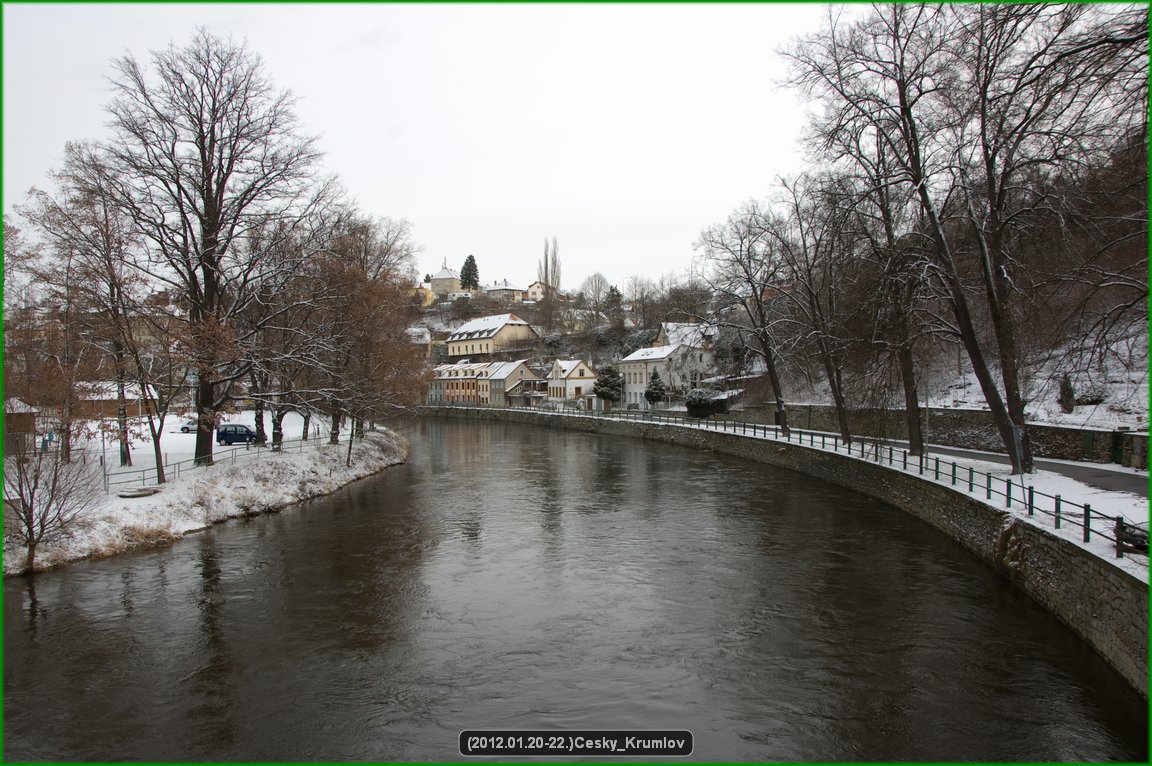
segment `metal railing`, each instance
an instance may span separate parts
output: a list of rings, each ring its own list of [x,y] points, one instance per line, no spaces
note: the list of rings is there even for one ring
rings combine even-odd
[[[934,456],[915,455],[895,445],[873,438],[844,441],[836,434],[724,419],[709,418],[689,418],[687,414],[653,410],[622,410],[600,411],[575,408],[507,407],[455,403],[427,405],[430,409],[471,409],[536,413],[559,417],[573,416],[644,422],[772,440],[828,451],[883,465],[997,504],[1003,501],[1003,508],[1021,510],[1029,517],[1045,517],[1051,520],[1053,528],[1075,527],[1082,531],[1081,540],[1089,543],[1094,537],[1111,542],[1119,559],[1125,552],[1148,553],[1132,547],[1132,539],[1148,532],[1118,516],[1109,516],[1092,509],[1089,503],[1079,504],[1056,495],[1047,494],[1023,483],[1023,477],[1001,477]]]
[[[165,463],[165,475],[168,480],[177,479],[193,470],[224,464],[235,464],[238,460],[259,459],[271,455],[331,445],[330,436],[325,436],[306,439],[285,440],[274,446],[270,443],[264,444],[249,444],[229,449],[214,450],[212,463],[198,463],[195,458],[172,463]],[[104,465],[103,478],[105,491],[111,491],[112,487],[135,486],[145,487],[157,485],[157,470],[154,464],[152,467],[122,471],[111,471]],[[346,433],[340,436],[346,438]]]

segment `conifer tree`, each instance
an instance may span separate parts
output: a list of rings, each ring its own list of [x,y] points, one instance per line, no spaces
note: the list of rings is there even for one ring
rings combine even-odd
[[[659,374],[658,370],[654,370],[650,381],[644,393],[645,398],[650,405],[654,404],[665,399],[666,395],[666,388]]]
[[[461,288],[464,290],[471,290],[478,289],[480,284],[478,268],[474,256],[470,254],[466,259],[460,273]]]

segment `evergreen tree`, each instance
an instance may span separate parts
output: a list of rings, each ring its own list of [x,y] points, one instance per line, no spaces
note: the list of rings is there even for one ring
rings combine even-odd
[[[1077,403],[1075,390],[1069,375],[1066,372],[1061,379],[1058,399],[1058,403],[1064,413],[1072,413],[1075,409]]]
[[[597,380],[593,387],[592,393],[605,401],[618,402],[622,398],[623,380],[618,370],[613,366],[609,365],[601,369],[598,374]]]
[[[611,327],[618,329],[623,327],[624,319],[624,315],[622,303],[623,299],[622,293],[614,286],[610,286],[604,300],[604,312],[609,322]]]
[[[653,370],[652,376],[644,394],[646,400],[651,405],[664,400],[666,396],[666,388],[659,374],[658,370]]]
[[[471,290],[478,289],[480,285],[478,268],[474,256],[470,254],[466,259],[460,273],[461,288],[465,290]]]

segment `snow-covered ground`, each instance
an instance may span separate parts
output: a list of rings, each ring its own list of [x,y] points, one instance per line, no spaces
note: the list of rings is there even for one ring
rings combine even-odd
[[[1024,368],[1022,377],[1028,422],[1109,431],[1126,428],[1137,432],[1149,428],[1149,374],[1147,333],[1121,341],[1087,364],[1068,352],[1056,353]],[[922,402],[933,408],[952,409],[989,410],[967,357],[960,357],[949,363],[937,359],[936,366],[921,370],[918,385]],[[826,382],[818,379],[810,386],[801,380],[790,381],[793,405],[828,405],[832,398]],[[1066,372],[1079,400],[1100,402],[1095,404],[1077,404],[1071,413],[1064,412],[1059,402],[1061,379]],[[898,408],[904,406],[898,390],[893,389],[888,406]],[[999,382],[999,372],[993,364],[992,372]],[[876,406],[870,401],[859,406]]]
[[[306,499],[328,494],[348,483],[406,460],[409,445],[403,438],[386,429],[368,432],[364,441],[352,444],[351,465],[345,465],[348,458],[347,432],[341,444],[329,445],[328,430],[322,423],[306,443],[288,442],[283,452],[243,447],[215,447],[216,464],[210,467],[186,468],[163,485],[157,495],[139,498],[120,498],[116,492],[130,486],[155,485],[151,444],[144,440],[133,445],[133,468],[109,468],[109,490],[74,522],[66,538],[39,546],[36,569],[48,568],[79,559],[106,556],[137,548],[164,544],[227,519],[272,511]],[[181,434],[178,430],[183,418],[169,419],[161,443],[171,475],[177,464],[192,459],[196,434]],[[5,541],[3,562],[5,574],[22,571],[24,561],[23,547]],[[96,438],[84,445],[89,452],[115,457],[117,450]],[[289,416],[285,431],[286,438],[298,440],[302,430],[302,418]],[[228,421],[253,425],[252,413],[243,413]]]

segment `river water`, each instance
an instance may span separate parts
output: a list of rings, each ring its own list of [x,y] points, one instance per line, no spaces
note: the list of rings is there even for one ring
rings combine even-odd
[[[6,580],[4,594],[4,757],[9,760],[190,760],[461,761],[457,737],[463,729],[689,729],[695,736],[694,760],[1147,760],[1148,705],[1070,631],[941,533],[866,497],[795,474],[707,452],[622,438],[542,430],[520,425],[427,420],[412,425],[410,463],[283,513],[217,527],[167,548]]]

